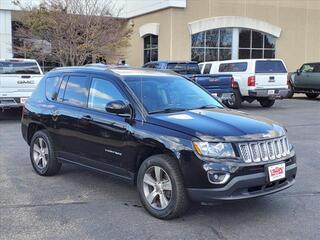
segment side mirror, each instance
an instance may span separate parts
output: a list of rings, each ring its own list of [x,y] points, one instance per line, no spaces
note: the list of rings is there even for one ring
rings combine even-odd
[[[105,109],[107,112],[117,114],[117,115],[129,118],[133,117],[132,116],[132,109],[129,103],[121,100],[114,100],[116,101],[112,101],[107,104],[106,105]]]
[[[299,75],[301,74],[301,70],[299,69],[298,68],[296,72],[298,76]]]

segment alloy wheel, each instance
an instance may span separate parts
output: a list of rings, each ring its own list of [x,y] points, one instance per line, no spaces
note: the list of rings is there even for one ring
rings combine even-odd
[[[162,210],[166,208],[169,204],[171,200],[172,196],[172,184],[171,180],[169,176],[164,169],[158,166],[153,166],[149,168],[148,168],[144,175],[143,180],[143,191],[146,199],[150,206],[158,210]]]
[[[48,163],[48,156],[49,152],[48,147],[45,141],[42,137],[38,137],[34,143],[33,148],[33,161],[36,166],[40,169],[44,169],[47,165]]]

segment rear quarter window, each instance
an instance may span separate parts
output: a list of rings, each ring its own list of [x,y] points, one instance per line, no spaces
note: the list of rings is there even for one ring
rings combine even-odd
[[[272,60],[258,60],[257,62],[256,60],[255,73],[287,73],[287,71],[282,61]]]
[[[39,67],[36,63],[37,62],[33,62],[13,61],[0,61],[0,74],[41,74]]]
[[[60,85],[60,77],[58,76],[54,76],[46,78],[45,82],[46,96],[48,100],[54,100],[56,98],[57,90],[58,85]]]
[[[226,63],[220,64],[219,68],[219,72],[245,72],[247,69],[247,62],[239,62],[235,63]]]

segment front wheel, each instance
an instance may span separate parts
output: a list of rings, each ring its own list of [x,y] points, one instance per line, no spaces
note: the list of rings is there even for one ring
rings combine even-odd
[[[140,198],[143,205],[148,212],[155,217],[161,219],[172,219],[181,216],[186,211],[188,204],[188,198],[184,187],[183,180],[178,164],[175,160],[166,155],[154,155],[145,160],[142,164],[139,169],[137,180],[137,187]]]
[[[273,99],[260,99],[259,102],[261,106],[265,108],[269,108],[273,106],[275,102],[275,100]]]
[[[313,99],[317,98],[320,94],[318,93],[306,93],[306,95],[309,99]]]

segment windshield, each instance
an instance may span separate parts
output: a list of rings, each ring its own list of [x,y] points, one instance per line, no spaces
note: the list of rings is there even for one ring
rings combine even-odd
[[[168,63],[167,68],[179,74],[200,74],[200,69],[197,63]]]
[[[38,65],[34,62],[13,61],[12,61],[0,61],[0,74],[40,74],[40,71]]]
[[[207,108],[223,108],[223,106],[209,94],[194,83],[182,77],[176,76],[130,76],[125,79],[126,82],[150,114],[162,112],[174,112],[194,109]]]

